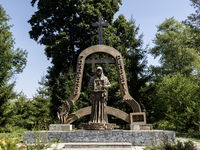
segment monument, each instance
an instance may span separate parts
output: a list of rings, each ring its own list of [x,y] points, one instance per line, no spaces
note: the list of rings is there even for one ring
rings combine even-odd
[[[139,103],[130,96],[128,89],[124,67],[122,57],[120,52],[113,48],[108,46],[102,45],[102,27],[109,26],[105,23],[102,23],[102,19],[99,17],[99,22],[92,25],[99,28],[99,45],[93,46],[88,48],[80,53],[77,64],[77,68],[73,94],[67,100],[63,102],[60,113],[58,114],[59,118],[59,123],[64,124],[70,124],[81,117],[87,115],[91,115],[91,124],[83,124],[84,129],[113,129],[118,126],[114,124],[108,124],[107,114],[112,115],[123,120],[128,123],[127,128],[134,129],[148,129],[148,130],[152,129],[152,125],[146,125],[146,117],[144,112],[142,112]],[[133,112],[129,114],[120,110],[106,105],[108,99],[107,98],[108,90],[111,86],[109,80],[104,76],[102,68],[97,68],[96,74],[91,79],[89,83],[89,89],[91,93],[91,98],[92,106],[85,108],[83,108],[71,114],[68,113],[74,104],[78,99],[80,95],[81,90],[81,86],[84,68],[85,64],[92,64],[92,72],[95,72],[95,65],[99,65],[103,64],[107,65],[105,71],[108,72],[109,70],[109,64],[115,64],[118,76],[121,94],[123,98],[124,102],[126,102],[131,108]],[[95,55],[99,54],[104,55],[103,59],[96,59]]]
[[[120,52],[113,48],[102,44],[102,26],[106,26],[108,24],[102,24],[101,19],[99,19],[99,24],[94,24],[95,26],[99,25],[99,45],[92,46],[82,51],[79,55],[77,63],[76,71],[76,75],[74,85],[73,93],[68,99],[64,101],[58,114],[59,124],[51,125],[50,126],[47,136],[47,141],[52,141],[59,137],[62,143],[79,142],[91,142],[104,142],[108,143],[113,142],[127,142],[137,146],[145,145],[160,144],[167,138],[168,141],[171,142],[175,141],[175,133],[172,131],[163,131],[153,130],[152,125],[150,124],[146,124],[146,117],[145,112],[141,112],[140,104],[129,94],[122,56]],[[103,64],[105,65],[105,71],[108,72],[109,70],[109,64],[115,64],[118,77],[119,86],[122,98],[125,103],[131,108],[132,112],[129,114],[123,111],[113,107],[107,106],[108,96],[108,91],[111,86],[109,80],[103,73],[102,67],[97,67],[95,72],[95,66]],[[81,90],[84,69],[85,65],[92,65],[92,72],[96,74],[90,78],[88,86],[90,93],[91,106],[86,107],[80,109],[73,113],[69,114],[70,110],[79,98]],[[106,115],[111,115],[116,117],[122,120],[127,123],[127,130],[115,130],[118,126],[115,124],[109,123],[108,116]],[[78,119],[86,115],[90,115],[90,123],[82,123],[81,127],[82,126],[85,130],[70,131],[75,127],[71,124]],[[31,133],[24,133],[24,141],[30,142],[33,138]],[[97,59],[96,55],[100,54],[104,56],[103,58]]]

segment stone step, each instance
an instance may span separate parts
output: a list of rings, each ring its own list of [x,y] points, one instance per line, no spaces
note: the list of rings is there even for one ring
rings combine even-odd
[[[116,142],[112,143],[104,142],[106,143],[96,142],[77,142],[73,143],[66,143],[64,147],[62,148],[124,148],[122,149],[127,148],[129,148],[131,150],[131,143],[125,142]]]
[[[135,146],[131,148],[130,147],[128,148],[62,148],[68,143],[54,143],[56,144],[52,144],[51,147],[46,149],[47,150],[54,150],[56,149],[61,150],[143,150],[143,147]]]
[[[61,149],[64,150],[132,150],[131,148],[63,148],[65,149]],[[138,150],[142,150],[144,149],[140,149]],[[134,148],[133,150],[136,150]],[[53,149],[52,148],[52,150],[53,150]]]

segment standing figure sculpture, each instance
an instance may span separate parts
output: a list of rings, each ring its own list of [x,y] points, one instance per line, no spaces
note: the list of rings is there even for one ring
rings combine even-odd
[[[97,67],[96,74],[90,79],[89,84],[88,86],[91,93],[91,97],[90,95],[92,105],[91,116],[90,120],[94,123],[108,123],[108,118],[107,113],[105,107],[106,109],[108,98],[108,90],[111,86],[111,85],[107,77],[105,76],[104,76],[102,67]]]

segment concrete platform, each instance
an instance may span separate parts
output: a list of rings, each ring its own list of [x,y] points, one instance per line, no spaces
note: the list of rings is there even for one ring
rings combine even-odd
[[[74,143],[70,142],[72,143],[66,143],[64,147],[62,148],[127,148],[131,149],[131,144],[126,142],[108,143],[108,142],[105,143],[104,141],[104,143],[84,142],[85,143],[79,142]]]
[[[133,150],[130,148],[64,148],[61,150]],[[143,149],[142,148],[142,150],[143,150]]]
[[[55,143],[57,144],[53,144],[52,143],[51,148],[47,148],[47,150],[56,150],[54,149],[63,150],[143,150],[144,146],[140,147],[141,146],[136,146],[129,148],[62,148],[68,143],[57,143],[59,144]]]
[[[54,141],[60,139],[60,143],[86,142],[95,143],[104,143],[108,142],[109,143],[126,142],[131,143],[132,146],[142,146],[147,145],[145,146],[159,145],[163,143],[164,140],[164,142],[168,142],[170,143],[175,141],[175,132],[173,131],[153,130],[136,131],[130,130],[78,130],[74,131],[49,131],[29,132],[25,132],[23,138],[23,142],[32,143],[34,143],[38,137],[41,141],[44,141],[49,142]]]

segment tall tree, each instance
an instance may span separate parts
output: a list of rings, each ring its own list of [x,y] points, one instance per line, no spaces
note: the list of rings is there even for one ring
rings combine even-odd
[[[32,114],[30,114],[30,118],[28,118],[32,121],[30,122],[33,122],[32,127],[32,129],[38,130],[45,129],[45,130],[47,129],[49,124],[52,122],[50,112],[50,100],[39,96],[38,96],[33,98],[35,99],[33,100],[31,105],[32,105],[31,111],[32,109]]]
[[[92,23],[96,22],[101,15],[103,19],[110,23],[112,21],[114,13],[119,9],[118,3],[121,3],[121,0],[117,1],[113,1],[105,0],[107,1],[93,0],[86,1],[80,0],[39,0],[37,4],[39,10],[33,15],[29,21],[33,29],[30,32],[30,37],[42,44],[47,46],[45,50],[47,57],[52,61],[52,67],[49,68],[47,77],[49,81],[49,85],[51,93],[52,103],[56,107],[52,108],[54,115],[57,109],[61,104],[61,99],[67,99],[65,92],[59,94],[58,90],[58,86],[64,88],[64,84],[63,77],[61,80],[60,76],[66,74],[71,66],[75,70],[76,63],[77,61],[77,57],[81,51],[88,47],[92,45],[97,41],[96,39],[97,31],[91,28]],[[32,0],[32,5],[36,4],[36,0]]]
[[[149,76],[146,74],[147,64],[146,56],[147,52],[142,46],[143,46],[143,40],[142,42],[143,35],[138,35],[139,30],[139,26],[138,28],[132,16],[129,21],[126,20],[124,15],[119,15],[119,17],[114,21],[113,25],[113,29],[117,31],[113,32],[115,36],[113,42],[107,44],[112,46],[121,52],[124,59],[124,63],[127,79],[129,91],[130,93],[133,97],[135,99],[141,104],[143,103],[142,99],[140,97],[141,93],[139,92],[141,88],[141,87],[145,86],[145,83],[149,80]]]
[[[52,65],[49,69],[47,74],[49,88],[51,95],[51,100],[54,108],[51,109],[55,115],[58,107],[61,105],[61,100],[67,99],[71,89],[65,86],[69,86],[68,81],[70,79],[76,68],[77,57],[81,51],[88,47],[98,43],[98,33],[96,29],[92,28],[92,23],[98,22],[98,17],[102,17],[104,21],[108,22],[109,24],[108,28],[103,29],[103,43],[113,47],[120,51],[124,57],[124,59],[130,66],[126,68],[128,72],[134,70],[136,74],[143,71],[139,61],[143,60],[145,55],[145,51],[141,52],[140,47],[142,43],[141,39],[136,39],[138,29],[133,21],[131,22],[127,21],[123,15],[119,16],[116,21],[113,21],[114,15],[119,9],[119,4],[121,4],[121,0],[103,0],[105,1],[97,0],[90,0],[86,1],[82,0],[44,0],[39,0],[37,4],[38,10],[31,18],[29,21],[33,29],[29,32],[31,38],[42,44],[46,45],[45,51],[48,58],[51,59]],[[83,92],[80,98],[83,102],[79,105],[84,106],[89,105],[89,100],[86,88],[91,74],[89,68],[84,75],[83,86]],[[33,6],[37,0],[33,0],[32,2]],[[109,75],[114,80],[115,75],[113,76]],[[137,62],[137,65],[131,64]],[[139,76],[135,76],[135,80]],[[136,70],[141,67],[141,70]]]
[[[15,100],[11,101],[12,105],[11,111],[13,112],[13,115],[9,117],[12,121],[12,124],[13,126],[22,128],[31,129],[31,128],[33,124],[34,123],[30,120],[30,116],[33,112],[32,107],[32,102],[29,100],[27,98],[23,93],[20,93],[18,97]]]
[[[195,10],[195,13],[190,14],[184,22],[183,20],[184,25],[190,28],[193,35],[194,35],[193,39],[195,40],[195,43],[193,43],[193,46],[199,53],[200,49],[200,43],[199,45],[200,41],[200,1],[198,0],[190,0]]]
[[[7,103],[9,99],[14,99],[15,97],[15,93],[13,92],[13,88],[15,84],[15,83],[10,80],[13,76],[15,74],[21,73],[25,67],[26,63],[27,52],[24,50],[17,48],[19,49],[14,49],[14,40],[10,31],[11,25],[8,25],[9,17],[6,13],[2,6],[0,4],[0,114],[2,114],[0,117],[0,126],[4,126],[6,124],[8,116],[10,115],[5,112],[9,112],[5,109],[11,104]]]
[[[38,84],[41,86],[37,89],[36,98],[37,96],[47,99],[49,99],[50,95],[49,94],[47,82],[47,80],[45,76],[42,76],[41,79],[41,81],[38,81]]]
[[[154,82],[149,84],[146,89],[142,89],[146,92],[152,91],[149,96],[144,95],[143,98],[147,101],[152,101],[152,107],[150,107],[151,110],[149,115],[152,117],[154,122],[158,127],[172,129],[180,131],[188,132],[192,132],[199,129],[198,123],[199,121],[199,117],[193,117],[195,116],[199,116],[198,108],[199,104],[198,100],[200,95],[199,94],[199,73],[200,65],[199,49],[197,43],[198,35],[194,31],[194,29],[190,26],[186,26],[182,23],[177,21],[173,18],[166,19],[162,24],[157,26],[158,29],[154,41],[155,45],[151,50],[150,48],[150,53],[155,57],[160,57],[160,67],[151,66],[151,68],[154,73]]]
[[[170,19],[166,19],[163,23],[156,27],[159,29],[157,30],[156,37],[153,41],[155,45],[150,51],[151,54],[156,58],[156,57],[160,57],[159,61],[160,61],[161,66],[157,67],[156,71],[157,75],[162,75],[177,72],[183,73],[189,75],[194,71],[195,71],[199,72],[200,66],[200,58],[198,53],[198,49],[195,46],[196,40],[195,42],[196,36],[196,35],[190,27],[184,27],[184,25],[173,18],[168,18]]]
[[[199,19],[199,17],[200,13],[199,15],[200,11],[200,0],[190,0],[191,2],[191,6],[195,7],[193,8],[196,9],[195,13],[197,14],[191,14],[191,16],[195,17],[198,21]]]
[[[54,123],[50,114],[50,106],[51,106],[49,93],[47,85],[47,82],[45,76],[42,76],[41,79],[41,81],[38,81],[38,83],[40,86],[37,90],[37,92],[34,97],[33,100],[30,105],[31,105],[31,112],[28,119],[31,121],[32,125],[32,129],[35,130],[47,129],[49,124],[52,123]]]
[[[159,127],[167,129],[170,129],[183,132],[199,132],[200,127],[199,123],[200,119],[199,114],[199,99],[200,95],[198,82],[192,79],[187,77],[183,74],[177,73],[178,74],[174,74],[168,75],[163,77],[162,82],[156,85],[156,89],[157,101],[155,105],[155,112],[159,118],[160,121],[157,123]]]

